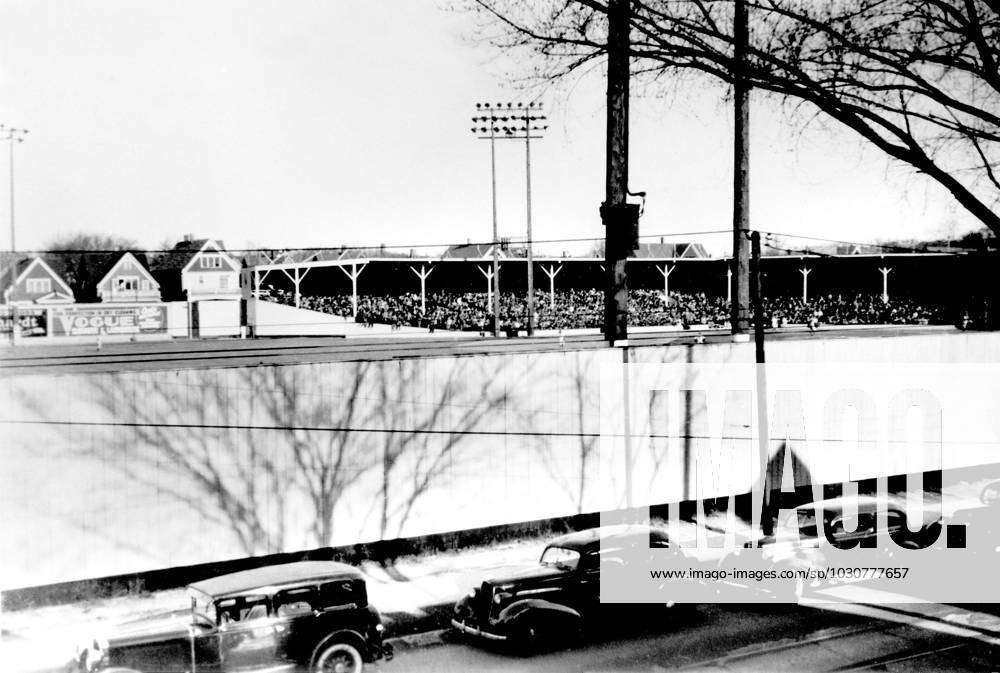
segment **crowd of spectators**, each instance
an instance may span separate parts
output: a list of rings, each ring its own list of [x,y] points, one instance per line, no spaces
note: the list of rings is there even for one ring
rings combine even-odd
[[[766,323],[773,326],[796,324],[818,325],[913,324],[943,324],[951,321],[944,306],[902,297],[885,302],[880,295],[854,295],[822,295],[803,303],[800,297],[779,297],[766,299],[764,310]],[[432,292],[427,294],[423,311],[419,293],[403,293],[392,295],[359,295],[356,321],[365,324],[387,324],[395,327],[408,326],[450,330],[492,330],[492,310],[485,292]],[[629,324],[634,326],[723,327],[729,323],[729,303],[725,298],[696,293],[672,292],[668,303],[661,291],[638,289],[629,292]],[[550,330],[600,327],[603,319],[603,292],[595,288],[556,291],[554,301],[548,292],[538,292],[535,297],[536,329]],[[525,294],[502,293],[500,300],[500,329],[517,330],[526,328]],[[300,307],[348,317],[353,314],[352,296],[347,293],[326,296],[304,295],[300,297]],[[295,304],[291,292],[270,289],[269,298],[282,303]]]
[[[945,324],[954,321],[945,305],[918,301],[908,297],[891,298],[887,303],[877,294],[848,295],[822,295],[803,303],[801,297],[785,297],[766,300],[765,305],[765,314],[772,325],[777,320],[779,324],[808,324],[816,322],[837,325],[898,324]]]

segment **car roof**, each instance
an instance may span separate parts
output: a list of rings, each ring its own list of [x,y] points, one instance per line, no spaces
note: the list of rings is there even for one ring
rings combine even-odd
[[[289,585],[306,584],[323,580],[350,579],[359,579],[363,577],[358,569],[342,563],[327,561],[304,561],[291,563],[267,566],[223,575],[193,583],[188,587],[213,597],[218,597],[249,592],[255,590],[265,593],[272,593],[279,588],[285,588]]]
[[[607,540],[633,538],[643,535],[650,535],[655,539],[667,540],[667,533],[663,529],[645,525],[618,524],[587,529],[562,535],[550,541],[546,547],[558,547],[577,550],[581,550],[597,546],[603,541]]]

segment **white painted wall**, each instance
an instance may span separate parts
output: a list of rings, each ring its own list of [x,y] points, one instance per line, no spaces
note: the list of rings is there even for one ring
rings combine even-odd
[[[101,374],[7,376],[0,380],[0,405],[6,419],[0,439],[0,579],[9,588],[406,535],[413,535],[568,514],[614,505],[601,487],[595,448],[578,435],[598,433],[600,420],[599,371],[622,362],[620,349],[375,361]],[[769,362],[1000,363],[1000,334],[944,332],[937,334],[891,338],[807,338],[770,343]],[[752,362],[752,343],[633,348],[632,361],[649,363]],[[664,493],[676,493],[682,453],[674,445],[660,465]],[[734,479],[752,479],[741,464],[732,466]],[[382,470],[384,457],[398,458],[387,475]],[[325,491],[330,517],[319,515]]]
[[[196,302],[198,311],[197,336],[201,337],[240,336],[240,299],[220,299],[218,300],[201,300]]]

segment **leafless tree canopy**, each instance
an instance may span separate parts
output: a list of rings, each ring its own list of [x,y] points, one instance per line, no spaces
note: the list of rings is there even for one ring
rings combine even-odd
[[[632,0],[633,74],[642,81],[654,83],[679,72],[701,72],[729,84],[741,74],[755,88],[804,105],[843,124],[894,159],[904,162],[946,187],[962,207],[1000,235],[1000,217],[992,210],[1000,197],[1000,180],[996,174],[1000,136],[999,2],[985,0],[746,0],[752,25],[746,69],[740,74],[733,57],[732,21],[734,0]],[[600,0],[464,0],[464,5],[480,17],[483,36],[499,48],[528,50],[536,55],[534,76],[557,79],[603,57],[605,51],[607,3]]]
[[[89,302],[97,300],[96,285],[107,269],[120,255],[124,251],[131,251],[140,259],[145,259],[145,253],[141,252],[137,242],[131,239],[110,235],[79,233],[56,239],[47,246],[45,258],[50,265],[70,286],[77,301]]]
[[[74,415],[44,395],[26,395],[26,406],[42,423],[55,423],[65,434],[68,451],[92,465],[103,465],[143,490],[165,496],[194,511],[201,519],[229,531],[239,548],[249,555],[332,545],[337,535],[357,536],[374,527],[381,537],[398,536],[413,518],[417,504],[447,479],[456,450],[476,446],[476,437],[468,435],[506,404],[508,391],[498,382],[498,371],[464,358],[429,372],[424,360],[349,363],[328,379],[312,368],[295,366],[168,372],[161,376],[95,375],[89,402],[104,421],[86,441],[75,435]],[[370,503],[377,520],[369,527],[361,503]],[[353,504],[353,517],[344,513],[348,504]]]

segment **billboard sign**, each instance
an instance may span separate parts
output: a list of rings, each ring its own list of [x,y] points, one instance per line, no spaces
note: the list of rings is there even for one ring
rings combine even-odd
[[[166,334],[167,330],[166,307],[161,304],[136,304],[125,306],[74,306],[53,308],[52,331],[54,336],[69,336],[143,334]]]
[[[12,309],[11,307],[1,307],[0,312],[0,334],[9,335],[12,331],[14,323],[14,313],[16,309],[16,321],[20,328],[19,334],[24,337],[47,336],[47,320],[45,308],[29,307]]]

